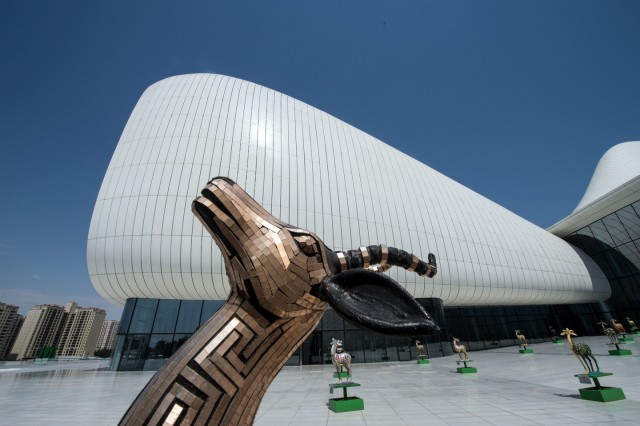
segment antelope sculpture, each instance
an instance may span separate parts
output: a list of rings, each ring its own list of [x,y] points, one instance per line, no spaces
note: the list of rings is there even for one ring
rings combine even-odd
[[[222,253],[230,285],[230,293],[226,302],[161,368],[137,397],[122,419],[120,425],[251,425],[261,400],[269,385],[288,359],[318,324],[328,304],[346,319],[378,333],[411,336],[435,334],[440,329],[421,305],[395,281],[367,268],[378,266],[400,266],[421,276],[433,277],[437,272],[434,254],[429,254],[427,263],[404,251],[383,245],[374,245],[344,252],[331,250],[312,232],[290,225],[273,216],[230,179],[219,176],[210,181],[192,205],[192,211],[212,236]]]
[[[341,340],[337,340],[332,338],[331,345],[331,358],[332,362],[336,368],[339,383],[343,383],[342,382],[341,366],[347,371],[347,376],[348,381],[351,381],[351,355],[344,351]]]
[[[638,328],[635,322],[629,317],[627,317],[625,318],[630,328],[630,332],[634,332],[638,330]]]
[[[418,351],[418,355],[421,357],[427,356],[426,355],[426,353],[424,345],[419,341],[421,340],[416,340],[415,344]]]
[[[616,344],[620,343],[619,342],[617,335],[617,334],[612,328],[608,327],[606,322],[605,321],[601,321],[596,324],[601,325],[601,326],[606,336],[610,338],[611,343]]]
[[[526,350],[527,343],[526,338],[523,334],[520,334],[520,330],[515,330],[516,337],[518,338],[519,344],[523,346]]]
[[[611,319],[610,321],[612,324],[614,328],[616,333],[621,334],[626,334],[626,330],[625,330],[624,326],[615,319]]]
[[[569,347],[584,368],[584,373],[592,373],[600,371],[597,361],[593,355],[590,348],[587,344],[583,343],[573,343],[571,336],[578,336],[573,330],[567,328],[562,331],[561,336],[566,336],[568,343]],[[595,363],[595,370],[593,364],[593,363]]]
[[[466,347],[462,344],[459,343],[459,338],[454,337],[453,340],[452,345],[453,343],[453,349],[457,352],[459,356],[461,361],[468,361],[468,355]]]

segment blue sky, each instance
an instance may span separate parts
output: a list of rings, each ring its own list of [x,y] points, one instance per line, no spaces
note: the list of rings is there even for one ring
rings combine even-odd
[[[19,305],[23,314],[34,304],[77,302],[82,306],[105,307],[109,319],[119,319],[121,308],[103,301],[90,284],[86,264],[86,241],[91,214],[104,173],[128,117],[141,93],[152,83],[172,75],[201,72],[226,74],[267,86],[317,107],[401,150],[544,229],[572,212],[584,192],[599,158],[611,145],[640,138],[640,1],[515,1],[511,0],[389,1],[160,1],[114,2],[3,0],[0,9],[0,301]]]

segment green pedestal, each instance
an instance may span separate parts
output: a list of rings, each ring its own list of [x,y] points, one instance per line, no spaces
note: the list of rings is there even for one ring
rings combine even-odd
[[[353,411],[357,411],[364,410],[364,402],[362,398],[356,397],[349,397],[345,398],[340,398],[330,399],[328,406],[330,410],[337,413]]]
[[[589,388],[583,388],[579,389],[580,394],[582,399],[601,402],[607,402],[626,399],[623,391],[621,388],[609,387],[591,387]]]
[[[634,330],[630,332],[632,333],[630,334],[640,334],[640,330]]]
[[[419,364],[430,364],[430,360],[428,359],[418,359],[417,362]]]
[[[350,383],[329,384],[332,394],[333,390],[341,388],[343,392],[343,398],[335,398],[329,399],[328,406],[329,409],[337,413],[343,412],[364,410],[364,400],[358,397],[351,397],[347,396],[347,388],[360,386],[359,383],[350,382]]]
[[[341,378],[347,378],[349,377],[348,372],[342,370],[340,374]],[[338,373],[336,372],[334,372],[333,375],[334,378],[338,378]]]
[[[465,374],[472,373],[477,373],[477,369],[474,367],[458,367],[457,369],[457,373]]]
[[[620,388],[600,386],[599,378],[613,375],[613,373],[599,372],[593,372],[586,374],[578,374],[574,375],[582,380],[585,378],[591,379],[596,386],[592,387],[578,389],[582,399],[600,402],[607,402],[626,399],[623,390]]]
[[[631,350],[625,349],[618,349],[614,350],[610,350],[608,351],[610,355],[615,356],[623,356],[632,355],[632,354]]]
[[[627,343],[634,342],[634,339],[630,337],[621,337],[623,338],[618,338],[618,341],[622,343]]]
[[[522,354],[532,354],[534,353],[533,349],[521,349],[518,351]]]
[[[563,340],[561,339],[552,339],[552,343],[559,345],[562,345],[563,344]]]

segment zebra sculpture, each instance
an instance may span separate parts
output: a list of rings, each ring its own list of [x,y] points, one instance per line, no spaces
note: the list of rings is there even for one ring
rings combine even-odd
[[[138,396],[121,420],[120,425],[252,425],[263,394],[286,362],[318,324],[328,304],[345,319],[378,333],[409,336],[430,335],[439,332],[439,328],[423,307],[393,279],[368,268],[377,267],[400,266],[421,276],[433,277],[437,272],[435,256],[429,252],[428,263],[402,250],[383,245],[374,245],[344,252],[331,250],[312,232],[290,225],[271,215],[233,181],[222,176],[210,181],[192,205],[192,211],[212,236],[222,253],[230,285],[230,294],[224,305],[165,363]]]
[[[609,337],[612,344],[619,344],[619,340],[617,336],[617,333],[612,328],[608,327],[606,322],[605,321],[601,321],[597,323],[602,327],[603,331],[607,337]]]

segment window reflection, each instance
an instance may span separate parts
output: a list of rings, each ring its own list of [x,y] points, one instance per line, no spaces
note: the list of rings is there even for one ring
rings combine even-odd
[[[175,331],[179,333],[194,333],[200,324],[202,306],[203,302],[198,300],[183,300],[180,305]]]
[[[176,322],[178,311],[180,304],[180,300],[160,300],[159,303],[153,328],[153,333],[174,333]]]
[[[611,236],[615,246],[629,242],[630,238],[616,214],[615,213],[606,217],[602,221],[605,227]]]
[[[637,213],[632,206],[627,206],[616,213],[622,225],[625,229],[629,235],[631,239],[640,239],[640,218]]]
[[[138,299],[136,303],[129,330],[129,333],[150,333],[151,331],[158,301],[157,299]]]

